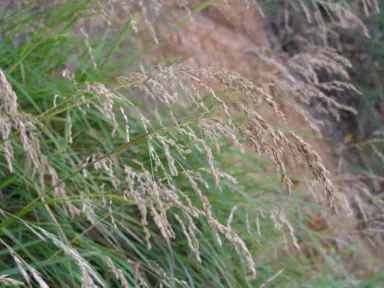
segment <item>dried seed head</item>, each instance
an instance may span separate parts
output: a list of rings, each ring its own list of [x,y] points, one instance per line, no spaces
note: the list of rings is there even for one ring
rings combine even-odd
[[[24,283],[22,282],[8,277],[8,275],[4,274],[5,275],[0,275],[0,283],[6,287],[9,287],[24,286]]]

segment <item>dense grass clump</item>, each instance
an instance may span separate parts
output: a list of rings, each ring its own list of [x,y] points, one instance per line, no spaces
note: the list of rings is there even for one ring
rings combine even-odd
[[[0,286],[61,287],[293,287],[304,285],[316,287],[336,287],[354,285],[373,288],[380,279],[379,273],[367,281],[358,279],[346,263],[358,247],[326,230],[318,234],[304,224],[311,220],[308,211],[330,216],[339,210],[339,193],[317,153],[295,132],[270,123],[258,112],[260,108],[270,110],[281,123],[285,124],[285,116],[272,96],[237,73],[217,68],[195,69],[181,65],[165,66],[151,65],[145,57],[152,49],[135,50],[146,31],[160,41],[141,0],[125,7],[132,17],[122,25],[113,9],[106,4],[89,1],[60,1],[38,5],[33,1],[18,8],[12,4],[5,8],[0,25],[1,48],[0,67],[0,152],[1,171],[0,176]],[[314,203],[306,192],[296,187],[284,161],[284,153],[290,153],[311,171],[327,206],[322,206]],[[187,18],[214,3],[208,2],[189,8],[184,2],[179,5],[187,11]],[[87,23],[99,19],[102,28],[85,30]]]

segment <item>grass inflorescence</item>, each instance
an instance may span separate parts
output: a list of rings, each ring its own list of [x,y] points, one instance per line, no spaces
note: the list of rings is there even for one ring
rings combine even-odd
[[[117,4],[95,1],[56,1],[39,5],[32,1],[28,4],[13,3],[6,7],[0,23],[2,54],[0,61],[0,161],[1,165],[0,182],[0,286],[71,287],[254,287],[310,285],[317,287],[337,287],[362,283],[345,263],[354,252],[350,242],[329,231],[316,233],[305,224],[309,219],[307,209],[333,218],[342,201],[328,171],[315,150],[292,130],[283,128],[286,123],[285,115],[272,95],[239,74],[219,68],[198,69],[182,65],[150,65],[145,52],[136,50],[136,43],[149,32],[154,43],[160,45],[161,39],[151,21],[170,7],[165,1],[127,1]],[[291,85],[282,81],[287,93],[296,96],[313,91],[313,97],[321,98],[337,116],[337,110],[354,110],[327,97],[321,89],[355,89],[341,82],[320,83],[315,76],[318,65],[336,74],[344,74],[343,65],[348,64],[331,49],[319,49],[313,58],[304,53],[292,60],[291,66],[310,83]],[[284,159],[285,152],[293,154],[295,159],[312,172],[319,196],[324,198],[325,205],[315,204],[304,189],[296,187]],[[186,1],[177,1],[178,8],[184,10],[188,19],[207,3],[189,6]],[[95,20],[103,28],[94,35],[83,27]],[[262,108],[271,111],[279,124],[269,122],[261,113]],[[121,28],[118,15],[124,10],[130,18]],[[304,61],[308,75],[298,68]]]

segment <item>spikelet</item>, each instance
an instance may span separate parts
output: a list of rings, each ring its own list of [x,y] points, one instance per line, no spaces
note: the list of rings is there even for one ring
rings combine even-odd
[[[6,242],[1,239],[0,238],[0,243],[6,247],[10,253],[20,273],[21,274],[28,285],[31,286],[32,280],[33,279],[38,285],[38,287],[43,288],[49,288],[48,284],[44,281],[42,277],[38,271],[30,265],[15,252]],[[19,283],[17,280],[15,284]]]
[[[24,283],[22,282],[8,277],[8,275],[4,274],[5,275],[0,275],[0,283],[6,287],[13,287],[20,286],[24,286]]]
[[[25,154],[28,168],[32,168],[32,175],[38,173],[41,189],[44,190],[46,186],[45,182],[47,174],[50,176],[52,186],[56,196],[67,198],[64,183],[59,185],[60,181],[54,168],[49,162],[41,150],[38,127],[41,125],[38,120],[32,116],[19,111],[16,94],[7,80],[3,72],[0,69],[0,88],[2,92],[0,98],[2,102],[0,109],[0,132],[3,143],[0,144],[0,150],[7,162],[9,171],[13,172],[13,167],[12,163],[15,153],[10,140],[12,132],[17,133],[20,142],[23,148],[23,153]],[[73,216],[78,214],[78,210],[71,202],[66,201],[63,205],[67,212]]]

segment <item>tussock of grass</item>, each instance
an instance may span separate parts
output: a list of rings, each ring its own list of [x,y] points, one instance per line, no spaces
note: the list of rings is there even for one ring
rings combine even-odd
[[[194,69],[182,66],[150,67],[140,64],[140,72],[127,73],[121,67],[140,61],[136,57],[140,54],[120,49],[127,34],[131,40],[140,37],[138,27],[128,23],[120,34],[108,33],[113,24],[107,25],[102,39],[112,39],[101,43],[83,30],[77,33],[79,23],[99,13],[108,23],[111,10],[92,2],[74,3],[64,1],[43,7],[27,6],[17,10],[10,6],[0,24],[2,51],[0,81],[1,188],[0,225],[0,285],[52,287],[207,287],[251,287],[312,285],[324,287],[361,283],[344,264],[344,258],[331,249],[325,249],[321,242],[331,236],[314,233],[303,224],[306,217],[303,207],[330,214],[338,208],[337,190],[329,179],[329,174],[315,151],[292,131],[287,132],[267,122],[254,108],[270,109],[284,123],[284,117],[273,97],[238,74],[220,69]],[[283,160],[283,151],[290,151],[313,172],[328,203],[327,207],[321,207],[308,200],[306,193],[293,186]],[[325,259],[324,266],[315,264],[303,251],[307,248]],[[239,101],[224,101],[241,92],[255,107],[249,107]],[[155,31],[143,11],[144,4],[138,3],[146,26],[158,42]],[[343,250],[350,249],[349,243],[340,243]],[[182,0],[180,6],[191,14]],[[218,86],[223,90],[215,91],[211,86]],[[278,173],[269,173],[272,166]]]

